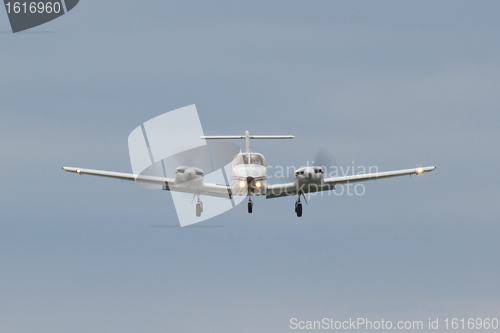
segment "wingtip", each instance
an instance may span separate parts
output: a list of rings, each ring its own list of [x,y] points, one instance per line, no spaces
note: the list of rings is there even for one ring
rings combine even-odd
[[[62,169],[68,172],[73,172],[80,173],[80,169],[71,167],[62,167]]]

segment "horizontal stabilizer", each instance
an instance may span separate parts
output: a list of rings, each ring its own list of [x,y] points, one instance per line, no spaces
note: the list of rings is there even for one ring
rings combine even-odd
[[[249,131],[246,131],[244,136],[201,136],[200,139],[245,139],[245,149],[246,153],[250,153],[250,142],[249,144],[250,139],[292,139],[295,137],[291,135],[249,135]]]
[[[254,136],[256,135],[251,135],[253,136],[248,136],[248,138],[253,139],[293,139],[294,137],[295,136],[287,135],[274,135],[270,136],[260,135]],[[242,139],[246,138],[246,136],[201,136],[200,139]]]

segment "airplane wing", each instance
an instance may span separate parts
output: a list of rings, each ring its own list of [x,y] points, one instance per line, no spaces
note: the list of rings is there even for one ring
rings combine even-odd
[[[105,177],[118,179],[151,184],[161,185],[164,191],[165,190],[188,193],[211,196],[215,197],[228,198],[232,196],[230,187],[226,185],[213,184],[204,182],[200,185],[195,185],[191,182],[181,183],[180,184],[176,183],[174,179],[169,178],[141,175],[95,170],[69,167],[63,167],[63,170],[74,173],[91,175]]]
[[[323,184],[306,184],[300,187],[295,182],[291,183],[271,185],[267,187],[266,199],[296,195],[300,192],[305,193],[333,190],[335,185],[352,183],[357,182],[387,178],[408,175],[425,173],[433,170],[437,167],[432,166],[428,167],[409,169],[385,172],[355,175],[330,178],[324,179]]]

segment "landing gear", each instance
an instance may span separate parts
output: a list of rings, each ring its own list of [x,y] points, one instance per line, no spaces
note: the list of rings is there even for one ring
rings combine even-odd
[[[300,200],[300,195],[299,193],[299,198],[297,200],[295,204],[295,211],[297,215],[297,217],[302,217],[302,204]],[[305,197],[304,198],[305,200]]]
[[[251,199],[249,199],[248,206],[248,213],[252,213],[253,209],[253,201],[252,203]]]
[[[202,202],[201,202],[198,197],[198,201],[196,205],[196,216],[199,217],[200,217],[202,212],[203,212],[203,206]]]
[[[300,203],[299,201],[295,203],[295,211],[297,215],[297,217],[301,217],[302,215],[302,203]]]

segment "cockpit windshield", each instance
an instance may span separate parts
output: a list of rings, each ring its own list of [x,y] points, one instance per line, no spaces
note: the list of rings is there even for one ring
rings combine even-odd
[[[266,162],[264,158],[261,154],[253,153],[243,153],[235,156],[232,163],[233,166],[241,164],[253,164],[267,166]]]

